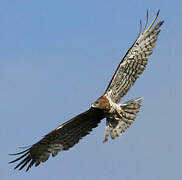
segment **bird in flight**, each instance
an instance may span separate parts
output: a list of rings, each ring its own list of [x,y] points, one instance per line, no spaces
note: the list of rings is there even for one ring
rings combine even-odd
[[[147,64],[149,56],[151,55],[153,51],[152,49],[155,45],[157,39],[160,32],[160,28],[164,21],[160,21],[157,23],[155,23],[159,14],[159,10],[150,25],[147,28],[148,22],[148,10],[147,12],[146,21],[143,30],[141,20],[140,23],[140,31],[138,36],[136,40],[127,52],[117,68],[104,94],[95,101],[88,110],[80,114],[68,121],[57,127],[57,128],[46,135],[39,141],[27,149],[23,151],[12,155],[19,155],[18,158],[9,163],[20,161],[15,168],[22,169],[27,165],[26,170],[27,172],[33,165],[37,166],[41,163],[47,161],[51,153],[53,157],[63,150],[67,150],[72,147],[76,144],[94,128],[98,126],[102,119],[106,118],[106,128],[103,142],[106,142],[110,136],[113,140],[114,139],[122,134],[135,120],[136,116],[140,109],[142,98],[135,99],[122,103],[120,103],[121,98],[129,91],[130,87],[134,85],[135,81],[144,70]]]

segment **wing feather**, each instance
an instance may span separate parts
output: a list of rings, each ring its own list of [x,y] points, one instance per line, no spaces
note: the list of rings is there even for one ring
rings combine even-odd
[[[148,57],[153,53],[152,49],[155,45],[158,35],[160,32],[159,28],[163,23],[163,21],[158,22],[153,28],[153,26],[159,14],[159,10],[157,13],[155,17],[152,22],[147,29],[146,29],[148,21],[148,10],[147,13],[146,22],[143,31],[140,30],[140,33],[138,37],[134,43],[128,51],[120,63],[106,90],[105,94],[108,94],[112,100],[114,102],[118,103],[122,97],[126,94],[139,76],[139,75],[143,73],[143,72],[146,67],[148,61]],[[142,27],[140,24],[140,29],[142,29]]]
[[[77,143],[78,143],[80,139],[90,133],[90,132],[93,128],[97,127],[98,123],[104,118],[104,116],[103,112],[98,109],[92,109],[92,108],[87,111],[77,116],[72,119],[61,125],[53,131],[48,134],[42,139],[38,142],[33,145],[29,148],[21,152],[14,154],[10,154],[13,155],[22,155],[9,163],[13,163],[16,162],[20,160],[21,160],[18,165],[16,165],[15,169],[17,168],[22,169],[28,164],[26,171],[28,171],[33,165],[37,166],[42,162],[43,162],[47,161],[51,153],[53,157],[57,155],[61,150],[67,150],[72,147]]]

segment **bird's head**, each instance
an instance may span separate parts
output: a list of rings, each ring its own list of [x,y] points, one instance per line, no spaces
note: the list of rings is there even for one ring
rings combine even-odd
[[[97,99],[94,103],[92,103],[91,107],[94,108],[96,108],[108,111],[110,110],[110,105],[109,101],[105,96],[101,96],[101,97]]]

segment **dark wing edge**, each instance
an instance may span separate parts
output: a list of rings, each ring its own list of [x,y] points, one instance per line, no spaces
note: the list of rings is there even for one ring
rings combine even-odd
[[[94,109],[92,108],[82,113],[63,124],[58,127],[54,130],[48,134],[42,139],[38,142],[33,145],[29,148],[21,152],[14,154],[9,154],[12,155],[21,155],[18,158],[8,163],[13,163],[18,161],[21,160],[16,166],[14,169],[19,169],[19,170],[23,169],[28,163],[26,170],[27,172],[33,165],[37,166],[42,162],[46,162],[49,158],[49,157],[51,153],[53,157],[57,155],[61,150],[67,150],[75,145],[81,139],[92,131],[93,128],[97,127],[100,122],[104,117],[104,114],[98,109]]]
[[[164,21],[159,21],[153,28],[153,26],[157,19],[160,13],[159,9],[155,17],[152,22],[147,29],[146,29],[148,22],[148,10],[147,12],[146,21],[144,27],[142,31],[142,25],[140,20],[140,32],[137,39],[136,40],[127,52],[124,57],[121,61],[116,70],[104,94],[108,94],[113,101],[117,103],[120,101],[121,97],[123,97],[129,90],[139,76],[141,74],[142,74],[146,66],[148,61],[148,57],[153,53],[152,49],[155,45],[158,35],[160,32],[159,28],[160,28]]]

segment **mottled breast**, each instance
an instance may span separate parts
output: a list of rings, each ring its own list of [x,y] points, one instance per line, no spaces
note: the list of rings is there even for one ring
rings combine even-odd
[[[102,96],[95,101],[92,105],[93,108],[98,108],[106,111],[110,111],[111,108],[110,103],[106,96],[104,95]]]

